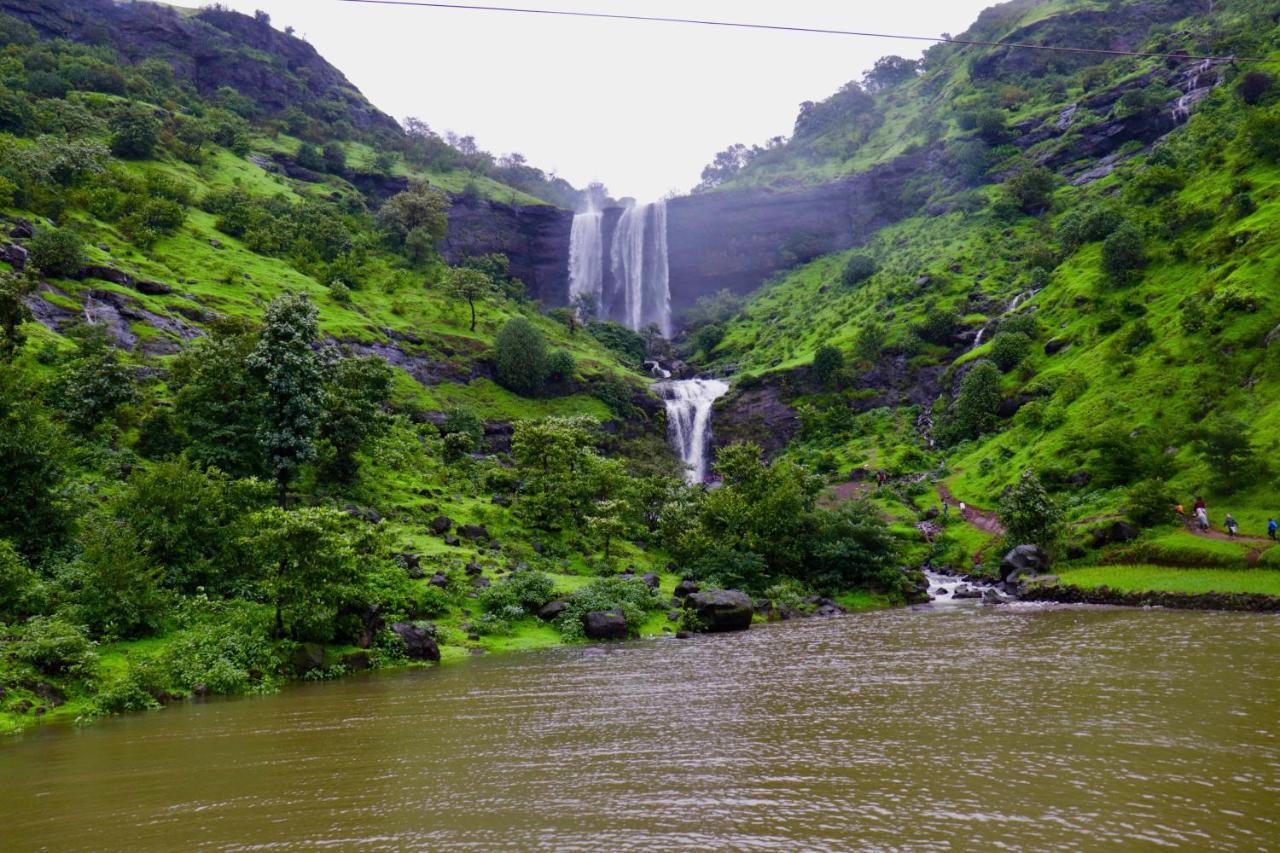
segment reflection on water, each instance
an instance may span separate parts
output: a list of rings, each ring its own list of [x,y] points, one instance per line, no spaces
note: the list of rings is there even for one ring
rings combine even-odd
[[[742,635],[509,655],[449,667],[297,687],[272,697],[180,707],[83,729],[41,732],[0,746],[0,847],[6,849],[355,848],[579,849],[961,847],[1147,847],[1160,844],[1253,849],[1280,844],[1280,745],[1275,734],[1280,697],[1280,620],[1246,615],[973,606],[926,612],[901,611],[756,628]]]

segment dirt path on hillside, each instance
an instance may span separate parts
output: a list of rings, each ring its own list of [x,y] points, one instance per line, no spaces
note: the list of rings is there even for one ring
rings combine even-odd
[[[1001,523],[997,513],[991,510],[982,509],[967,503],[961,515],[966,522],[983,531],[994,536],[1002,536],[1005,532],[1005,528]],[[961,503],[949,490],[944,483],[938,482],[936,486],[944,504],[958,509]]]

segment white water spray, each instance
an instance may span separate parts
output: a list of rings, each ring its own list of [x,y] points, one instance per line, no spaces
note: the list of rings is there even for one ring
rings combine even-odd
[[[667,413],[669,440],[686,466],[685,480],[692,486],[704,481],[707,473],[706,458],[710,437],[711,410],[715,400],[727,393],[729,386],[725,381],[711,379],[695,379],[655,383],[654,389],[664,400]]]

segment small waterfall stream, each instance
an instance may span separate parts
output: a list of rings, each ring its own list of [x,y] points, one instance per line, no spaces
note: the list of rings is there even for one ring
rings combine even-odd
[[[667,415],[669,441],[686,466],[685,479],[691,486],[703,482],[707,474],[706,457],[710,439],[711,410],[715,400],[727,393],[729,386],[727,382],[714,379],[693,379],[658,382],[652,387],[664,399]]]

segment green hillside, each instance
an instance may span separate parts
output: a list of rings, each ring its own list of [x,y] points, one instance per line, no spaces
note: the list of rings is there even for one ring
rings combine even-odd
[[[804,107],[792,140],[731,163],[709,191],[818,182],[866,169],[914,149],[930,148],[938,167],[911,183],[912,203],[922,211],[878,232],[861,249],[816,260],[767,284],[725,323],[692,328],[689,347],[718,369],[735,373],[735,397],[721,402],[733,438],[777,435],[777,429],[736,416],[738,406],[776,398],[774,421],[794,424],[777,453],[844,480],[852,469],[884,470],[906,482],[937,476],[954,500],[994,510],[1024,471],[1033,470],[1069,522],[1054,545],[1087,546],[1082,561],[1109,560],[1107,548],[1095,552],[1093,532],[1123,518],[1158,532],[1174,522],[1173,507],[1204,495],[1216,530],[1230,511],[1255,550],[1266,551],[1266,523],[1280,512],[1275,461],[1280,445],[1280,153],[1275,143],[1280,117],[1277,65],[1097,57],[943,46],[929,50],[920,68],[891,58],[826,102]],[[1280,57],[1276,3],[1224,2],[1145,29],[1118,28],[1126,50]],[[1150,3],[1025,3],[993,7],[964,38],[1090,45],[1098,12],[1119,23],[1147,18]],[[967,568],[982,545],[953,530],[938,559]],[[1136,137],[1101,156],[1091,149],[1100,129]],[[1189,90],[1188,116],[1168,113]],[[921,508],[941,506],[936,493]]]

